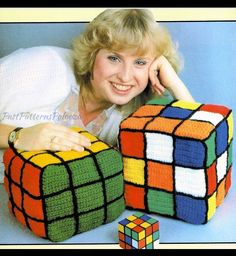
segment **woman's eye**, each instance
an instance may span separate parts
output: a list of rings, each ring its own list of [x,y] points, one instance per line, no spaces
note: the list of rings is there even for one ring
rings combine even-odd
[[[113,62],[119,61],[119,58],[116,56],[108,56],[108,59],[112,61]]]
[[[138,65],[142,65],[140,66],[145,65],[146,65],[147,62],[142,60],[137,60],[136,63]]]

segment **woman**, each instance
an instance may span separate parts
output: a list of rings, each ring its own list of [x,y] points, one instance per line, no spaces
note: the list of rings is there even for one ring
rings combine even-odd
[[[17,88],[16,97],[21,93],[20,85],[26,89],[21,95],[22,104],[17,104],[16,98],[10,96],[11,100],[5,100],[4,95],[1,91],[0,108],[2,115],[0,126],[0,148],[4,149],[11,143],[16,149],[31,150],[59,150],[63,151],[72,150],[82,151],[90,145],[90,140],[70,129],[69,126],[76,125],[85,129],[112,145],[116,144],[120,121],[126,117],[153,96],[162,96],[167,90],[173,98],[190,101],[194,101],[188,90],[176,73],[179,67],[179,57],[169,34],[167,30],[157,24],[151,12],[146,9],[107,9],[90,22],[84,32],[73,41],[73,55],[69,50],[56,47],[35,47],[19,51],[6,57],[1,62],[6,71],[12,71],[9,61],[20,56],[22,63],[18,66],[24,68],[25,75],[20,72],[20,80],[15,80],[13,86]],[[27,102],[27,96],[32,92],[37,92],[37,89],[40,93],[35,100],[32,95]],[[9,82],[13,85],[12,79],[1,79],[9,86]],[[23,65],[28,57],[28,69]],[[27,118],[26,112],[31,122],[24,122]],[[29,71],[32,79],[26,78]],[[64,118],[74,116],[74,119]],[[32,117],[41,117],[36,120]]]

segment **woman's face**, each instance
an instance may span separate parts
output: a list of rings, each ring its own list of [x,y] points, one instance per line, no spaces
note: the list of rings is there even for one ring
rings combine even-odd
[[[95,94],[98,99],[102,102],[109,104],[110,103],[112,104],[123,105],[127,103],[136,96],[143,92],[147,85],[149,77],[148,74],[149,67],[154,59],[151,53],[152,52],[148,53],[144,56],[140,57],[133,54],[129,51],[124,51],[114,52],[110,50],[102,49],[97,53],[95,60],[93,71],[93,78],[91,79],[91,83]]]

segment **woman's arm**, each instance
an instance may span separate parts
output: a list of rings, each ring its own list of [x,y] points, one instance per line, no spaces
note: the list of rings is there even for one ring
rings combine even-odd
[[[30,127],[24,128],[19,131],[19,138],[15,141],[14,146],[15,148],[25,150],[42,150],[65,151],[74,150],[79,151],[83,151],[85,147],[89,147],[91,144],[89,139],[73,130],[69,128],[65,127],[61,125],[50,123],[42,123]],[[10,132],[16,128],[16,127],[4,124],[0,124],[0,148],[8,148],[8,139]]]
[[[0,124],[0,148],[7,148],[8,146],[8,139],[10,132],[14,130],[16,127],[9,125],[4,124]]]
[[[174,98],[180,100],[184,100],[194,102],[194,100],[192,96],[187,88],[178,76],[177,74],[169,62],[164,56],[160,56],[160,57],[154,60],[151,65],[149,69],[149,77],[153,87],[153,90],[157,92],[160,95],[162,95],[166,89],[169,91]]]

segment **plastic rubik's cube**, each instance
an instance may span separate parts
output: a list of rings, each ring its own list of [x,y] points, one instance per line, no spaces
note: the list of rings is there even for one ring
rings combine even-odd
[[[138,213],[136,213],[122,220],[118,223],[118,230],[119,242],[120,246],[124,249],[155,249],[158,247],[159,241],[159,221],[145,214],[136,212]]]
[[[168,104],[153,100],[140,108],[121,123],[119,137],[119,144],[124,164],[125,198],[127,208],[138,209],[161,214],[195,224],[203,224],[212,218],[217,208],[223,201],[231,185],[232,159],[233,121],[232,111],[225,106],[208,104],[193,103],[179,100],[170,102]]]

